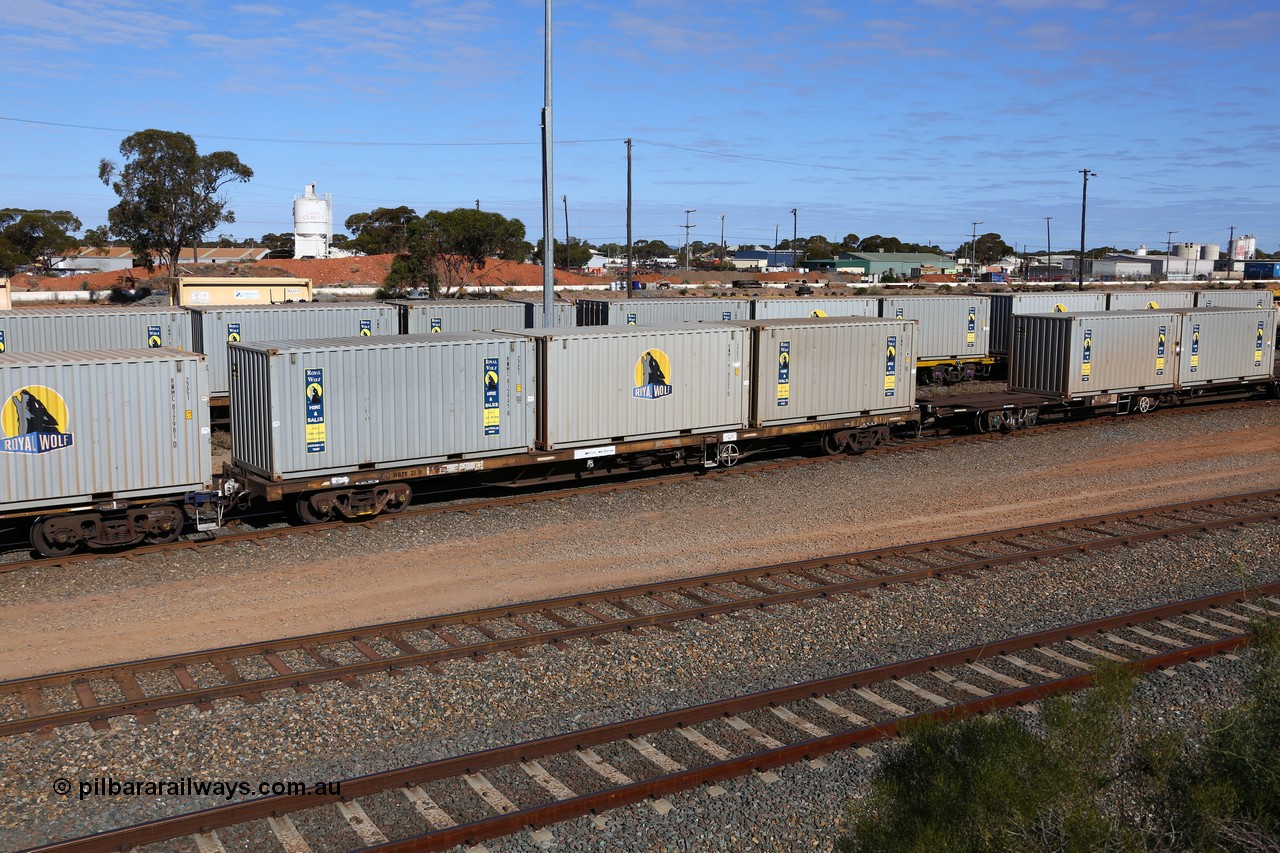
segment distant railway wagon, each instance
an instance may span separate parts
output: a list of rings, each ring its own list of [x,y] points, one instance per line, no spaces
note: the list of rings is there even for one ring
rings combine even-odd
[[[538,449],[551,450],[611,442],[625,442],[737,430],[747,426],[748,367],[745,329],[717,325],[690,324],[681,326],[594,327],[524,332],[535,343],[539,395],[535,439]]]
[[[884,297],[881,301],[882,317],[920,321],[915,341],[916,363],[921,382],[954,382],[989,375],[994,360],[990,353],[990,299],[987,295]]]
[[[184,350],[193,350],[190,314],[180,308],[159,308],[132,306],[92,306],[16,310],[0,312],[0,352],[29,353],[165,347]]]
[[[179,279],[177,287],[177,304],[181,306],[259,305],[302,302],[314,299],[312,280],[304,278],[240,276],[184,276]]]
[[[1273,307],[1274,301],[1274,293],[1270,290],[1203,290],[1197,292],[1196,307],[1262,308]]]
[[[1145,290],[1143,291],[1113,291],[1107,294],[1107,309],[1115,311],[1136,310],[1162,310],[1195,307],[1197,294],[1193,291],[1167,291]]]
[[[208,372],[202,355],[172,350],[140,348],[96,351],[0,354],[0,385],[6,398],[0,408],[0,515],[32,517],[31,538],[34,549],[50,557],[68,554],[83,544],[99,547],[170,541],[182,533],[186,520],[182,506],[187,493],[211,488],[211,453],[207,401]]]
[[[691,322],[725,320],[746,320],[752,318],[752,303],[747,299],[663,298],[644,298],[618,300],[578,300],[577,326],[652,326]]]
[[[487,331],[498,329],[518,329],[526,327],[526,308],[518,303],[502,300],[398,300],[387,303],[397,306],[401,313],[401,333],[410,335],[458,332]]]
[[[753,319],[772,319],[818,317],[878,317],[880,313],[878,297],[813,298],[803,297],[788,298],[761,298],[753,300]]]
[[[993,355],[1007,357],[1012,329],[1012,317],[1017,314],[1058,313],[1081,311],[1101,311],[1107,309],[1107,300],[1105,292],[1070,292],[991,294],[990,299],[991,321],[990,350]]]
[[[261,305],[191,308],[193,331],[193,349],[208,356],[211,396],[226,397],[230,390],[228,344],[261,340],[285,340],[395,335],[399,333],[401,318],[397,306],[376,302],[333,302],[284,305]]]

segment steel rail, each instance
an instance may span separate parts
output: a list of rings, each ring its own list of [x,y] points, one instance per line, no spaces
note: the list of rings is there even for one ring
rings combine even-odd
[[[1215,594],[985,643],[914,659],[633,719],[344,780],[340,784],[341,794],[315,795],[276,795],[220,806],[33,848],[40,853],[95,853],[122,850],[367,796],[400,787],[413,786],[698,724],[712,720],[825,695],[1186,614],[1277,595],[1280,591],[1280,581],[1248,590]],[[1090,684],[1088,673],[1052,680],[888,722],[861,727],[699,768],[433,832],[375,848],[390,850],[441,850],[458,843],[474,843],[529,826],[538,826],[647,797],[782,764],[893,735],[903,720],[999,709]],[[1232,650],[1248,640],[1243,631],[1211,641],[1141,658],[1138,663],[1145,669],[1159,668]]]
[[[692,607],[440,649],[238,681],[212,687],[197,688],[2,721],[0,737],[192,704],[203,705],[214,700],[258,695],[269,690],[302,688],[312,684],[429,665],[466,657],[478,657],[550,643],[560,643],[751,610],[973,572],[1223,528],[1280,520],[1280,506],[1263,512],[1183,523],[1176,527],[1124,533],[1106,539],[1072,542],[865,578],[714,603],[708,602]],[[1039,533],[1068,530],[1253,501],[1279,501],[1280,492],[1260,492],[1234,498],[1172,504],[1157,508],[1043,524],[975,537],[958,537],[900,548],[889,548],[617,589],[584,596],[569,596],[512,606],[469,611],[449,617],[407,621],[191,653],[183,653],[122,664],[0,682],[0,695],[12,695],[64,685],[168,671],[175,668],[405,633],[479,623],[519,614],[529,614],[617,601],[659,592],[677,592],[740,580],[784,576],[790,571],[820,569],[824,564],[844,563],[906,553],[940,552],[957,543],[969,545],[1005,541]]]

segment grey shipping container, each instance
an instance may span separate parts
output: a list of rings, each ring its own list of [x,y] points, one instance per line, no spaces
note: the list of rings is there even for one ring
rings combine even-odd
[[[916,321],[860,317],[839,318],[779,319],[725,324],[748,329],[752,384],[749,421],[754,428],[830,419],[908,412],[914,410],[916,386],[912,344]]]
[[[537,345],[539,401],[536,436],[539,448],[549,450],[735,429],[746,426],[748,387],[746,330],[722,325],[689,324],[682,326],[648,327],[599,327],[525,332]]]
[[[1108,310],[1163,310],[1194,307],[1196,295],[1194,291],[1171,291],[1145,290],[1143,291],[1115,291],[1108,293]]]
[[[1178,350],[1180,387],[1186,388],[1217,383],[1243,382],[1270,379],[1273,373],[1276,326],[1276,316],[1272,307],[1239,309],[1223,308],[1204,308],[1181,311],[1181,324]]]
[[[531,443],[535,392],[531,341],[514,335],[469,332],[327,340],[254,342],[230,344],[233,460],[244,468],[275,481],[459,459],[469,459],[527,450]]]
[[[539,328],[546,327],[544,306],[541,301],[535,301],[511,299],[506,301],[521,306],[525,317],[523,328]],[[557,300],[553,303],[553,322],[551,326],[555,328],[571,328],[577,325],[577,308],[573,302]]]
[[[167,349],[114,350],[0,355],[0,386],[7,397],[0,409],[0,507],[5,511],[59,507],[121,499],[172,496],[181,498],[185,492],[211,487],[211,457],[206,368],[203,355]]]
[[[625,325],[655,326],[689,322],[751,319],[751,301],[746,299],[690,298],[639,298],[612,300],[578,300],[578,326]]]
[[[1253,308],[1264,308],[1273,307],[1274,303],[1273,291],[1264,289],[1252,289],[1248,290],[1207,290],[1196,292],[1196,307]]]
[[[1042,293],[994,294],[989,297],[991,314],[990,349],[991,354],[1008,355],[1012,330],[1012,316],[1016,314],[1055,313],[1082,311],[1101,311],[1107,309],[1106,293],[1101,292],[1046,292]]]
[[[881,303],[881,317],[919,320],[915,344],[917,362],[964,359],[986,359],[990,352],[990,300],[988,296],[967,295],[958,296],[883,297]]]
[[[400,314],[397,306],[377,302],[305,303],[252,306],[190,307],[193,330],[193,349],[207,355],[210,373],[210,394],[225,395],[229,392],[229,379],[227,346],[229,342],[262,340],[285,340],[383,336],[399,334]]]
[[[753,301],[753,319],[767,319],[821,317],[877,317],[879,313],[879,298],[873,297],[818,298],[758,298]]]
[[[1015,316],[1009,372],[1009,389],[1063,398],[1080,398],[1097,394],[1172,389],[1177,381],[1176,341],[1182,320],[1178,312],[1146,310]]]
[[[527,308],[522,305],[503,300],[478,300],[444,299],[440,300],[400,300],[389,303],[398,306],[402,316],[401,331],[406,334],[488,331],[499,329],[525,328]]]
[[[184,309],[129,306],[94,306],[53,309],[23,309],[0,312],[0,352],[22,353],[169,347],[184,350],[192,350],[190,315]]]

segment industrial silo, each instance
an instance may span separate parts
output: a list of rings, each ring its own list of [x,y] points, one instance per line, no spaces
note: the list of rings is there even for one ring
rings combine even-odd
[[[1221,252],[1221,244],[1202,244],[1199,256],[1200,260],[1213,261],[1217,261]]]

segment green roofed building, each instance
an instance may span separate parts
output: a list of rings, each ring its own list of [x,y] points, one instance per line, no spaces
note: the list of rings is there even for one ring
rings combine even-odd
[[[901,278],[909,278],[922,274],[956,274],[958,267],[956,261],[945,256],[931,253],[896,252],[857,252],[839,254],[833,259],[808,260],[804,262],[809,269],[858,274],[877,277],[891,270]]]

